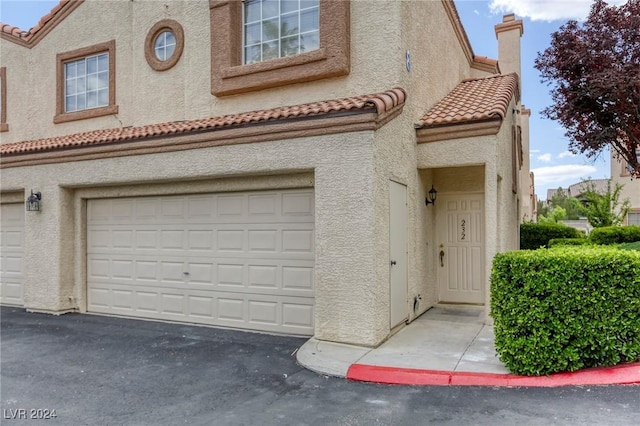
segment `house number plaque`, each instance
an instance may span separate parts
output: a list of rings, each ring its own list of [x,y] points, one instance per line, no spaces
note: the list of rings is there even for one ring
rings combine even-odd
[[[466,240],[466,220],[464,219],[462,219],[460,223],[461,225],[461,240]]]

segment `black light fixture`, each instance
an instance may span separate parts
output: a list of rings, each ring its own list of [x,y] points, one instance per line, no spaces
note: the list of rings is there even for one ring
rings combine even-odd
[[[428,198],[425,199],[425,203],[427,207],[430,204],[435,204],[435,203],[437,196],[437,192],[432,184],[432,188],[428,191]]]
[[[32,189],[31,191],[31,195],[27,198],[26,203],[26,210],[29,211],[40,211],[40,202],[42,198],[41,192],[36,192],[34,193]]]

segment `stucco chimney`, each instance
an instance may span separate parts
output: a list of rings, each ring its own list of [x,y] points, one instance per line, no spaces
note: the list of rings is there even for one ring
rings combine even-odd
[[[515,72],[521,77],[521,51],[520,40],[524,31],[522,19],[517,21],[514,14],[503,15],[503,22],[495,26],[495,31],[498,42],[498,64],[502,74],[507,74]]]

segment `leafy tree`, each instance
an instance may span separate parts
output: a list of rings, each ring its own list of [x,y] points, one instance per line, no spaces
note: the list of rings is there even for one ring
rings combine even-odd
[[[550,47],[536,57],[535,66],[541,73],[542,81],[554,86],[551,92],[554,104],[541,111],[548,118],[559,121],[567,130],[566,135],[569,139],[569,149],[575,153],[583,152],[589,157],[596,156],[609,146],[617,157],[627,161],[632,175],[640,179],[640,167],[637,155],[640,150],[640,0],[629,0],[621,6],[609,6],[604,0],[596,0],[586,21],[581,25],[575,20],[569,21],[553,34]]]
[[[583,195],[586,201],[586,213],[589,223],[595,228],[621,225],[629,211],[631,206],[628,198],[621,203],[619,199],[623,185],[616,183],[612,191],[610,181],[607,187],[607,191],[603,194],[597,192],[593,184],[589,185],[587,190]]]
[[[537,211],[538,217],[540,217],[544,216],[544,217],[548,216],[550,209],[548,205],[544,202],[542,200],[538,200],[537,203]]]
[[[552,207],[562,207],[566,213],[566,217],[560,219],[576,220],[585,215],[584,208],[581,202],[575,197],[567,196],[562,188],[559,188],[549,202]]]
[[[563,208],[558,206],[550,210],[548,216],[539,216],[538,222],[542,224],[557,223],[561,220],[566,218],[567,214],[566,210]]]

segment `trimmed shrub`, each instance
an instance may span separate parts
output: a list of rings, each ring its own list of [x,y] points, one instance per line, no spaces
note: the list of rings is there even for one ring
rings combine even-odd
[[[520,224],[520,248],[524,250],[528,249],[533,250],[543,247],[547,247],[550,240],[560,238],[584,238],[584,235],[578,230],[562,224],[549,224],[527,223]]]
[[[609,247],[559,247],[552,250],[518,251],[498,254],[494,259],[491,280],[491,314],[494,320],[495,343],[497,352],[501,360],[512,373],[523,375],[542,375],[591,367],[612,365],[640,359],[640,252]]]
[[[616,226],[597,228],[591,231],[589,236],[590,240],[597,244],[614,244],[635,242],[640,240],[640,226],[636,225],[629,226]]]
[[[556,238],[549,240],[548,244],[549,248],[565,246],[576,246],[589,245],[593,244],[591,241],[585,238]]]

